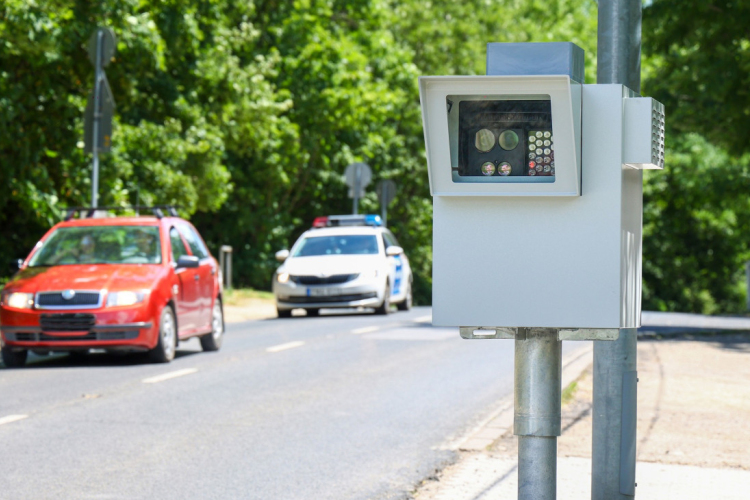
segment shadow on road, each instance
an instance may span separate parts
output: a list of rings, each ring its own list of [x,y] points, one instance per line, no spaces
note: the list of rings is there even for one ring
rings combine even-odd
[[[37,355],[29,352],[29,357],[25,366],[17,369],[22,370],[28,370],[54,368],[106,367],[108,368],[122,366],[122,367],[149,364],[154,364],[149,358],[147,353],[105,352],[95,352],[87,354],[74,354],[53,352],[48,355]],[[179,359],[203,352],[202,351],[183,349],[178,348],[175,354],[175,359]],[[0,363],[2,369],[9,369],[4,364]]]

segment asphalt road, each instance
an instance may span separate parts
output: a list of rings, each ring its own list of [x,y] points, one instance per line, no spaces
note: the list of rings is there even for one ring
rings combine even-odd
[[[513,341],[460,340],[457,329],[432,328],[428,307],[381,317],[364,314],[253,321],[229,326],[221,352],[201,353],[197,339],[181,344],[177,358],[169,365],[149,364],[140,356],[94,354],[76,361],[63,354],[32,358],[26,369],[0,369],[0,498],[17,499],[69,498],[94,499],[379,499],[404,498],[420,481],[454,458],[445,444],[461,436],[502,399],[512,393]],[[580,346],[567,341],[566,351]]]

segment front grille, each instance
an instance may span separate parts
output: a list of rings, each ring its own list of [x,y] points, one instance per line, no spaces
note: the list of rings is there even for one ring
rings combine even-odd
[[[353,280],[357,278],[360,274],[343,274],[339,275],[333,275],[325,277],[313,276],[290,276],[290,280],[298,284],[307,285],[314,285],[337,284],[345,283]]]
[[[43,314],[40,318],[40,326],[43,331],[57,332],[88,331],[95,325],[95,317],[93,314],[81,313],[64,313],[60,314]]]
[[[279,299],[283,302],[304,304],[315,303],[325,303],[348,302],[356,301],[376,297],[377,293],[373,292],[368,293],[333,296],[318,297],[306,296],[291,296],[284,299]]]
[[[128,330],[126,331],[110,331],[90,332],[83,335],[50,335],[43,333],[21,332],[13,332],[5,334],[7,341],[28,342],[88,341],[99,340],[99,341],[116,340],[128,340],[138,338],[138,330]]]
[[[100,306],[100,292],[88,292],[76,291],[74,296],[69,299],[65,299],[62,292],[41,292],[37,294],[36,303],[37,307],[42,308],[51,308],[96,307]]]

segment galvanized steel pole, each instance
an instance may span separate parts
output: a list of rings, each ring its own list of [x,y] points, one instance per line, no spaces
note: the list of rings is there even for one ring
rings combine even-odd
[[[518,436],[518,500],[556,500],[557,438],[561,432],[561,350],[562,342],[558,340],[557,330],[545,328],[519,328],[515,343],[514,406],[514,434]]]
[[[99,168],[99,159],[98,146],[100,130],[99,129],[101,121],[101,108],[100,106],[101,92],[102,54],[103,30],[98,30],[97,35],[96,61],[95,68],[94,110],[92,146],[93,159],[92,172],[92,181],[91,206],[94,208],[98,207]]]
[[[594,343],[592,485],[592,500],[613,500],[634,498],[635,494],[636,396],[637,369],[636,356],[636,345],[637,333],[635,329],[621,329],[619,338],[615,341],[599,341]],[[602,84],[612,83],[623,84],[635,92],[640,92],[641,14],[641,0],[599,0],[598,25],[598,54],[597,83]]]

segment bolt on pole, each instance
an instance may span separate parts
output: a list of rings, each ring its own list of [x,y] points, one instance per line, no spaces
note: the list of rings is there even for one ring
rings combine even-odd
[[[635,494],[636,399],[637,365],[637,329],[621,329],[618,341],[594,342],[592,481],[591,500],[613,500],[633,498]],[[636,92],[640,92],[641,14],[641,0],[599,0],[598,5],[598,27],[597,84],[616,83],[623,84]]]
[[[561,395],[562,343],[558,338],[558,330],[549,328],[519,328],[515,339],[514,394],[514,434],[518,436],[518,500],[555,500],[557,485],[557,438],[561,433]]]

